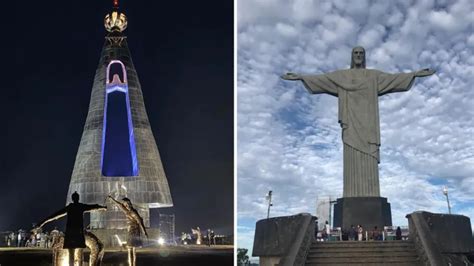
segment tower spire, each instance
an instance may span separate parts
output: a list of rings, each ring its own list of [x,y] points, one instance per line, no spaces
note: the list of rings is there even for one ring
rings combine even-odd
[[[113,11],[106,15],[104,19],[104,26],[108,32],[123,32],[127,27],[127,19],[126,15],[122,12],[118,12],[119,4],[119,0],[113,0]]]
[[[117,198],[126,197],[130,199],[141,216],[146,227],[150,227],[150,208],[172,207],[173,204],[167,179],[146,111],[141,87],[123,31],[126,27],[127,21],[125,15],[118,8],[118,0],[113,0],[114,5],[105,18],[104,24],[107,31],[101,55],[94,79],[88,113],[72,174],[67,200],[75,190],[80,194],[84,203],[90,204],[103,201],[109,194]],[[126,236],[127,219],[119,209],[109,208],[107,212],[91,213],[90,221],[91,228],[100,229],[105,246],[111,246],[116,244],[112,236],[116,235],[122,237]]]

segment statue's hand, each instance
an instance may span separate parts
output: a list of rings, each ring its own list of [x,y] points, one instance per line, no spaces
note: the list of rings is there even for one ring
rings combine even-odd
[[[282,79],[289,80],[301,80],[301,77],[297,74],[289,72],[290,73],[287,73],[281,76]]]
[[[426,68],[428,69],[423,69],[416,72],[415,75],[417,77],[423,77],[433,75],[436,71],[433,69],[432,69]]]

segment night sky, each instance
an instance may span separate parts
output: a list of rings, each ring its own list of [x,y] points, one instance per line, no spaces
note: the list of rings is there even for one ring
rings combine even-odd
[[[189,231],[191,227],[214,228],[217,233],[231,234],[233,230],[233,1],[129,1],[120,2],[120,10],[127,15],[129,24],[125,33],[142,88],[146,108],[167,176],[174,204],[173,208],[158,209],[163,213],[174,213],[176,217],[176,232]],[[103,18],[112,8],[112,0],[80,1],[52,0],[21,2],[12,7],[3,2],[2,11],[12,17],[3,25],[2,50],[4,55],[1,68],[2,143],[0,185],[0,231],[30,229],[31,225],[64,206],[75,159],[87,114],[94,76],[106,32],[103,26]],[[158,215],[153,210],[152,219]]]

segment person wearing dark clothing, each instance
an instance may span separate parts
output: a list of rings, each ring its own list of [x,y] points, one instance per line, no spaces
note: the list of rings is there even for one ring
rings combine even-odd
[[[357,233],[356,229],[355,229],[354,225],[351,225],[351,227],[349,231],[349,237],[348,237],[350,241],[354,241],[356,239]]]
[[[396,240],[402,240],[402,235],[401,228],[399,227],[397,227],[396,232]]]
[[[316,219],[315,218],[315,222],[314,227],[315,225],[314,234],[314,238],[317,239],[319,230],[318,224],[318,220]]]
[[[212,229],[210,234],[211,240],[211,245],[216,245],[215,234],[213,230]]]
[[[375,226],[373,231],[372,232],[372,238],[371,236],[372,240],[378,241],[376,240],[381,240],[381,236],[380,231],[379,231],[377,226]]]
[[[81,249],[86,247],[84,233],[83,216],[84,212],[88,212],[96,210],[106,210],[107,207],[96,204],[91,205],[87,204],[79,203],[79,194],[75,191],[71,196],[73,202],[68,205],[64,208],[53,214],[38,224],[39,225],[32,230],[36,232],[46,224],[50,222],[58,219],[67,215],[66,228],[63,249],[69,249],[69,264],[70,266],[74,265],[75,256],[77,261]]]
[[[207,243],[210,248],[211,245],[211,231],[209,228],[207,231]]]

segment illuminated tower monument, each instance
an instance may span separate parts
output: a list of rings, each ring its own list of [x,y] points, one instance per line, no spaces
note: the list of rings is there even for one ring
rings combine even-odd
[[[71,194],[76,191],[81,195],[81,202],[90,204],[95,203],[103,203],[109,194],[117,198],[128,197],[143,217],[146,227],[150,227],[149,208],[169,207],[173,206],[169,188],[158,150],[145,109],[141,87],[131,58],[126,39],[123,33],[127,26],[127,20],[126,15],[118,11],[118,0],[114,0],[114,10],[104,18],[104,23],[107,33],[98,66],[95,75],[89,108],[69,187],[67,198],[69,204]],[[91,228],[110,232],[114,231],[118,233],[126,227],[126,218],[115,206],[108,203],[108,211],[91,213]],[[106,243],[113,240],[103,239]]]

